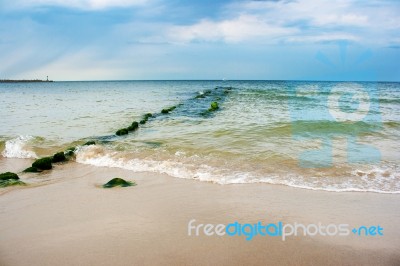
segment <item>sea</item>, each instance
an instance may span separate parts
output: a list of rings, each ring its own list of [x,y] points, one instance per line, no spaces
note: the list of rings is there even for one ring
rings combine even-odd
[[[289,186],[303,189],[348,192],[400,193],[400,83],[388,82],[251,81],[181,81],[101,81],[22,83],[0,83],[0,160],[11,158],[41,158],[75,146],[75,155],[70,159],[79,163],[102,167],[110,167],[127,169],[133,172],[150,172],[166,174],[178,178],[192,179],[201,182],[210,182],[221,185],[257,183]],[[134,121],[139,122],[147,112],[153,115],[136,130],[117,137],[116,130],[129,127]],[[82,145],[88,141],[95,141],[97,145]],[[213,102],[217,102],[218,108],[210,108]],[[162,109],[171,108],[169,112],[162,113]]]

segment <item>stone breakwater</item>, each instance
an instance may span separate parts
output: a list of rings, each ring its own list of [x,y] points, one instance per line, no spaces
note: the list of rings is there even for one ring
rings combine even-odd
[[[134,120],[128,127],[121,128],[116,131],[114,136],[122,136],[138,130],[142,126],[156,118],[162,118],[163,116],[170,115],[174,112],[180,115],[191,116],[200,116],[210,118],[214,115],[215,111],[220,110],[220,105],[225,99],[228,94],[232,91],[233,87],[216,87],[212,90],[207,90],[203,92],[198,92],[195,96],[176,105],[164,108],[158,113],[155,114],[149,113],[144,114],[139,122]],[[27,168],[22,172],[27,173],[39,173],[48,170],[52,170],[54,164],[65,163],[74,158],[78,147],[70,147],[63,151],[60,151],[50,156],[40,158],[34,161],[30,167]],[[17,174],[9,172],[1,174],[0,188],[1,187],[16,185],[25,185],[25,183],[21,182]],[[119,178],[114,178],[109,186],[107,184],[103,187],[126,186],[134,184]],[[86,146],[100,144],[93,140],[91,140],[81,145]],[[103,139],[107,137],[101,137],[98,139]]]

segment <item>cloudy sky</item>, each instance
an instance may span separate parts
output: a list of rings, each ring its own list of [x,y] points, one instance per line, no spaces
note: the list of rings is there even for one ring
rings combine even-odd
[[[400,1],[396,0],[241,0],[205,0],[201,1],[166,0],[0,0],[0,78],[44,78],[48,75],[51,79],[58,80],[203,79],[242,79],[371,80],[400,81]]]

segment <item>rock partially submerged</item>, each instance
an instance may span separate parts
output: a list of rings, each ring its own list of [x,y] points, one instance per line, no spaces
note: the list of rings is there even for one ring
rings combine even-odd
[[[173,106],[168,108],[162,109],[161,113],[163,114],[167,114],[177,108],[175,107],[177,106]]]
[[[38,173],[43,171],[44,170],[50,170],[53,168],[52,163],[54,163],[63,162],[68,160],[66,156],[64,155],[70,156],[74,155],[75,146],[66,150],[66,152],[59,152],[50,157],[46,157],[39,159],[32,163],[32,166],[25,169],[23,172],[28,173]]]
[[[122,128],[124,129],[119,129],[116,133],[117,136],[126,135],[129,133],[129,132],[127,128]]]
[[[19,180],[19,178],[17,174],[10,172],[6,172],[1,174],[0,175],[0,187],[4,187],[18,185],[25,185],[25,183]]]
[[[18,180],[19,178],[17,174],[10,172],[6,172],[1,174],[0,175],[0,180],[4,181],[5,180]]]
[[[112,188],[118,186],[123,187],[134,186],[137,184],[134,182],[127,181],[121,178],[114,178],[108,182],[102,186],[104,187],[102,188]]]
[[[66,161],[66,158],[64,152],[59,152],[55,154],[54,153],[52,160],[53,163],[56,163]]]
[[[52,157],[45,157],[40,159],[39,159],[32,163],[32,167],[36,168],[40,170],[48,170],[52,169]]]
[[[146,113],[148,114],[145,114],[140,122],[140,124],[145,124],[147,122],[149,118],[153,117],[154,116],[150,113]]]
[[[64,154],[68,156],[73,156],[75,152],[76,148],[77,147],[72,147],[68,148],[67,150],[65,150]]]
[[[26,168],[23,172],[28,173],[38,173],[43,171],[41,170],[40,170],[35,167],[30,167]]]
[[[120,136],[129,134],[129,132],[137,130],[139,127],[139,123],[135,121],[129,126],[130,127],[119,129],[115,134],[118,136]]]
[[[20,185],[26,185],[25,183],[19,180],[11,179],[7,179],[9,180],[0,180],[0,187],[4,188],[4,187]]]
[[[207,110],[212,111],[214,111],[219,109],[219,107],[218,102],[212,102],[209,109]]]
[[[94,141],[89,141],[85,143],[84,142],[83,146],[95,145],[97,143]]]
[[[129,131],[133,131],[138,129],[139,127],[139,123],[135,121],[126,129]]]

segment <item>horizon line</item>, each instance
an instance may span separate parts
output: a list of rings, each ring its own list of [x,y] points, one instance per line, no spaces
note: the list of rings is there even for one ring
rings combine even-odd
[[[224,79],[226,80],[218,79],[120,79],[98,80],[51,80],[54,82],[116,82],[149,81],[211,81],[216,82],[216,81],[220,82],[239,81],[280,81],[285,82],[289,81],[314,82],[367,82],[396,83],[400,83],[400,80],[395,81],[381,80],[331,80],[297,79],[242,79]],[[23,81],[29,79],[17,79]],[[0,79],[1,82],[7,79]]]

